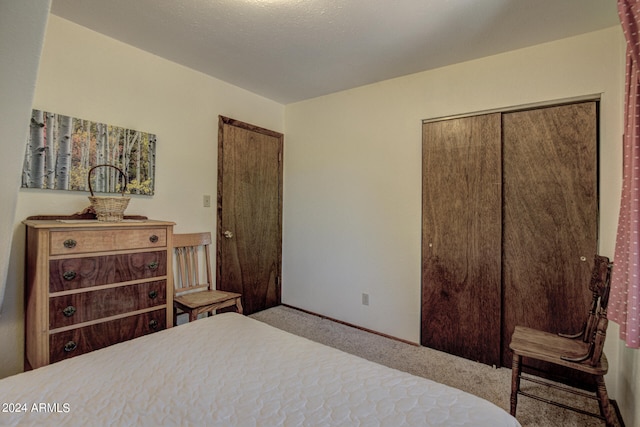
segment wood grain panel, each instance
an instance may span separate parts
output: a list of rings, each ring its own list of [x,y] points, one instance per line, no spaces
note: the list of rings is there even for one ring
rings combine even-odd
[[[59,333],[51,334],[49,338],[50,352],[50,363],[52,363],[112,345],[121,342],[162,330],[166,328],[166,308],[155,311],[104,322]],[[72,342],[76,345],[75,349],[66,352],[64,346]]]
[[[504,248],[503,269],[504,293],[503,364],[510,367],[512,358],[508,345],[515,326],[520,325],[555,333],[562,332],[570,333],[579,330],[588,309],[590,295],[588,288],[591,267],[597,248],[597,107],[595,101],[505,114],[503,118],[504,194]]]
[[[166,304],[166,281],[155,281],[138,284],[61,296],[50,298],[49,309],[49,328],[53,329],[93,320]],[[62,311],[69,307],[74,307],[74,313],[67,316]]]
[[[163,276],[167,275],[167,255],[166,251],[160,251],[144,252],[103,256],[56,259],[49,261],[50,279],[50,292],[54,292],[91,287],[95,286]]]
[[[280,304],[281,237],[282,183],[282,159],[283,138],[282,134],[226,118],[220,117],[218,194],[218,233],[216,282],[218,289],[242,294],[242,304],[246,315]],[[225,231],[230,231],[233,237],[229,238],[222,237]]]
[[[42,366],[49,356],[48,345],[48,328],[45,327],[48,321],[48,301],[49,297],[46,285],[49,279],[48,262],[48,252],[49,230],[35,229],[27,226],[26,235],[26,257],[25,282],[25,367],[29,368]]]
[[[421,341],[423,345],[484,363],[500,365],[501,259],[501,146],[500,113],[427,123],[423,124],[423,153],[422,320]]]

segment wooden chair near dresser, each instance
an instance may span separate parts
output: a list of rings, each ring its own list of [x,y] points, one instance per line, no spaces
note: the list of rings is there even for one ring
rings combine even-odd
[[[210,246],[212,242],[212,237],[210,231],[201,233],[173,234],[173,241],[174,253],[176,261],[176,272],[174,280],[174,325],[177,325],[177,318],[180,312],[188,313],[189,321],[196,320],[201,313],[213,313],[219,309],[235,306],[238,313],[242,314],[241,294],[212,289],[212,278],[210,258]],[[199,277],[204,270],[206,280],[202,282]],[[204,268],[200,264],[199,259],[203,260]]]
[[[592,302],[582,331],[574,335],[556,334],[516,325],[509,347],[513,352],[511,402],[510,414],[515,417],[518,394],[581,413],[603,419],[608,427],[614,426],[616,417],[609,400],[604,378],[608,370],[608,363],[603,350],[608,322],[607,315],[607,307],[612,265],[607,257],[596,255],[589,288],[592,293]],[[523,358],[547,362],[567,369],[581,372],[593,378],[595,382],[595,396],[578,390],[544,380],[536,376],[522,376]],[[521,379],[598,400],[600,415],[521,390]]]

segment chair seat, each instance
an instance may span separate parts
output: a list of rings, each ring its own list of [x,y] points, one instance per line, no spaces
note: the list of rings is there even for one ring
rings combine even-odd
[[[571,358],[577,358],[586,354],[589,352],[589,344],[584,342],[580,339],[574,339],[562,337],[558,335],[522,326],[516,326],[512,338],[510,345],[510,349],[518,355],[544,361],[549,362],[594,375],[603,375],[607,373],[608,369],[608,363],[605,355],[602,354],[600,361],[597,365],[593,366],[585,362],[581,363],[566,361],[561,358],[563,356]]]
[[[192,310],[202,307],[234,300],[241,297],[241,294],[214,290],[204,290],[206,291],[201,291],[189,293],[174,297],[174,303],[183,306]]]

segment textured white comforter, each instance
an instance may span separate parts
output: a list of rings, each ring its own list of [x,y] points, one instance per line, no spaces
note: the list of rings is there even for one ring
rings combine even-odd
[[[1,380],[0,385],[0,425],[115,426],[469,426],[519,426],[518,422],[506,412],[489,402],[456,389],[386,367],[288,333],[235,313],[225,313],[156,333]]]

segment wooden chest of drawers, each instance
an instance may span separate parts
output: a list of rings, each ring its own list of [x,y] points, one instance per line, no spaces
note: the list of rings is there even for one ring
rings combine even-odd
[[[115,223],[87,220],[67,221],[45,220],[26,220],[26,262],[25,369],[32,369],[140,336],[171,327],[173,322],[172,233],[174,223],[163,221],[124,221]]]

